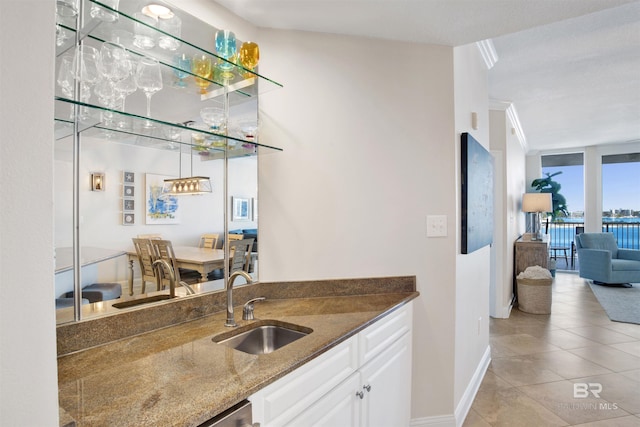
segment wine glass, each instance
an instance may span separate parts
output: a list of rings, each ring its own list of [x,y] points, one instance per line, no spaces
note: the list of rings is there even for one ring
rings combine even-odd
[[[163,88],[163,84],[160,66],[158,61],[149,57],[142,57],[137,66],[135,76],[136,86],[145,93],[147,100],[147,117],[151,117],[150,108],[151,96]],[[154,126],[148,119],[144,127],[150,128]]]
[[[216,67],[222,71],[221,76],[226,79],[229,79],[233,77],[231,71],[234,67],[233,60],[237,52],[236,42],[236,38],[234,33],[228,30],[218,30],[215,35],[215,41],[216,51],[218,56],[228,61],[219,61]]]
[[[206,55],[202,54],[197,54],[193,56],[191,67],[192,73],[196,75],[195,82],[200,88],[200,94],[206,94],[206,88],[210,85],[210,81],[205,79],[211,78],[212,70],[212,63],[211,58]]]
[[[204,123],[208,126],[210,131],[217,133],[224,134],[226,131],[226,118],[224,109],[216,107],[206,107],[200,110],[200,115]],[[210,138],[213,146],[220,147],[225,145],[225,139],[221,137],[213,136]]]
[[[175,67],[174,71],[173,71],[178,80],[174,83],[176,87],[187,87],[185,80],[189,75],[186,71],[191,71],[192,67],[192,63],[191,59],[187,55],[183,53],[184,54],[175,55],[173,59],[173,63]]]
[[[75,82],[74,77],[72,71],[72,66],[73,58],[69,56],[63,56],[60,60],[60,64],[58,69],[58,73],[56,81],[60,87],[63,95],[70,99],[73,99]]]
[[[88,85],[92,85],[96,83],[100,76],[98,66],[99,58],[99,54],[98,50],[91,46],[86,45],[76,46],[72,63],[72,71],[75,78]]]
[[[137,86],[135,76],[132,72],[131,74],[125,78],[115,83],[114,88],[117,95],[117,98],[120,103],[117,108],[119,108],[120,111],[125,112],[126,98],[137,90]],[[120,114],[118,121],[117,126],[121,128],[130,128],[130,118],[123,114]]]
[[[113,83],[123,79],[130,75],[132,68],[130,56],[123,46],[117,43],[107,41],[102,44],[100,52],[99,70],[103,76]]]
[[[125,112],[125,103],[126,97],[132,94],[137,90],[137,86],[135,78],[135,75],[132,73],[123,79],[118,81],[114,85],[114,89],[117,93],[118,97],[122,99],[121,111]]]

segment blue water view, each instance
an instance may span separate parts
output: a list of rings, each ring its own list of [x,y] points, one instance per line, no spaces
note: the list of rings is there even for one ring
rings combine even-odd
[[[636,217],[618,218],[603,217],[602,232],[612,232],[615,236],[619,248],[640,249],[640,218]],[[563,222],[555,223],[550,223],[548,232],[550,236],[552,246],[565,247],[570,248],[572,243],[575,239],[576,227],[582,227],[584,223],[582,218],[565,218]]]

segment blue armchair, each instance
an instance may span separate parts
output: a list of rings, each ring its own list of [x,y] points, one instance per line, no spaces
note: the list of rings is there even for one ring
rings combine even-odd
[[[584,233],[576,235],[576,242],[579,264],[579,275],[584,278],[591,279],[596,283],[613,284],[620,284],[640,282],[640,250],[624,249],[618,247],[613,233]]]

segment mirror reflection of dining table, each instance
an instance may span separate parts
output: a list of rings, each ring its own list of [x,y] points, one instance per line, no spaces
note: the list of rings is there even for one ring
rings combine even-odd
[[[211,271],[224,268],[224,249],[218,249],[203,248],[188,246],[173,246],[176,259],[179,268],[184,268],[198,271],[201,275],[200,282],[204,282],[208,281],[207,276]],[[127,253],[129,261],[130,275],[129,280],[130,290],[133,283],[134,275],[134,263],[139,259],[134,248],[128,248]]]

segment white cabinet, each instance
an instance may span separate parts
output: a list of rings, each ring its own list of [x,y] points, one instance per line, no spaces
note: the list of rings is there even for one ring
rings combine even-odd
[[[361,400],[361,426],[373,427],[408,426],[410,419],[411,385],[411,337],[409,333],[405,334],[359,370],[361,378],[361,390],[365,394]]]
[[[264,427],[286,426],[293,427],[316,426],[338,427],[371,426],[408,426],[410,418],[411,368],[411,340],[412,304],[409,303],[327,352],[253,395],[250,399],[253,405],[253,419]]]

